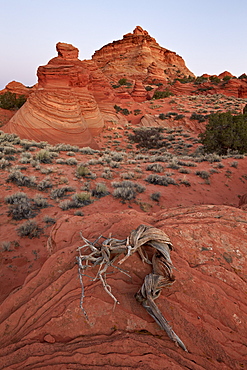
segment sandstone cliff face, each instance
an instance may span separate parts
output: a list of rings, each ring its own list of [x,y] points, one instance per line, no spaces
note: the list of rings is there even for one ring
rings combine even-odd
[[[156,79],[165,81],[166,80],[184,76],[194,76],[194,74],[187,68],[183,59],[175,53],[160,46],[153,37],[150,36],[147,31],[143,30],[140,26],[137,26],[134,31],[123,36],[122,40],[115,41],[103,47],[99,50],[95,52],[92,58],[106,75],[115,77],[127,76],[133,78],[137,77],[147,81]]]
[[[116,367],[161,370],[166,369],[240,369],[246,366],[246,350],[247,330],[245,317],[246,313],[246,235],[247,213],[234,207],[205,205],[188,208],[174,208],[151,215],[131,210],[121,212],[90,215],[82,220],[77,216],[63,216],[53,228],[48,243],[50,255],[41,268],[28,276],[22,287],[15,291],[1,304],[0,327],[1,341],[0,348],[0,369],[33,369],[37,367],[48,369],[79,368],[95,369],[99,366],[105,366],[108,370]],[[150,271],[150,266],[143,263],[137,253],[127,259],[121,267],[129,272],[131,278],[116,269],[108,276],[107,281],[120,303],[113,311],[113,300],[104,290],[100,281],[84,276],[85,293],[84,306],[89,318],[88,322],[80,309],[81,288],[75,258],[77,254],[76,248],[83,244],[79,234],[82,229],[83,236],[93,242],[99,235],[108,236],[110,232],[116,238],[123,239],[140,224],[151,225],[163,230],[170,238],[174,246],[171,257],[175,267],[176,282],[168,289],[164,289],[156,302],[163,314],[168,320],[185,344],[189,352],[185,352],[174,344],[134,298],[145,277]],[[97,271],[98,266],[91,268],[92,277]]]

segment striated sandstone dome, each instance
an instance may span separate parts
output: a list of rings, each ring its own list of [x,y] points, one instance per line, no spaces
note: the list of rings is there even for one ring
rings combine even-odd
[[[105,122],[114,111],[113,107],[109,107],[109,102],[113,100],[111,92],[112,89],[107,80],[94,64],[92,61],[80,61],[78,58],[78,49],[69,44],[59,43],[56,45],[58,56],[52,59],[47,65],[39,67],[37,72],[38,80],[38,85],[36,90],[32,93],[27,101],[8,123],[3,128],[5,132],[16,133],[22,138],[39,141],[47,141],[52,144],[61,143],[68,143],[72,145],[97,147],[92,136],[99,134],[103,128]],[[100,101],[101,109],[97,102],[98,98]]]
[[[92,58],[103,71],[106,75],[112,75],[116,74],[123,75],[123,74],[132,78],[138,76],[142,79],[158,79],[167,80],[171,78],[187,76],[195,76],[186,66],[182,57],[171,51],[160,46],[153,37],[150,36],[147,31],[143,30],[140,26],[137,26],[134,31],[123,36],[122,40],[112,42],[103,47],[99,50],[95,52]]]

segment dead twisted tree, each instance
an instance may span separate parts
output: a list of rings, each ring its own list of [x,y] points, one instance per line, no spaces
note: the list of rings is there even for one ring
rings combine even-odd
[[[171,285],[175,280],[173,273],[173,265],[170,256],[170,252],[173,247],[169,237],[161,230],[151,226],[140,225],[137,229],[133,230],[127,238],[123,240],[116,239],[111,237],[107,238],[103,237],[102,235],[93,242],[89,241],[80,234],[84,244],[77,249],[79,253],[77,257],[79,276],[82,290],[80,306],[87,319],[87,315],[83,307],[84,293],[83,276],[88,276],[93,280],[100,280],[105,290],[112,298],[114,302],[114,306],[119,303],[117,299],[112,293],[111,288],[106,279],[107,271],[109,267],[116,269],[129,276],[128,272],[121,268],[122,263],[134,253],[138,252],[143,262],[152,264],[153,271],[145,277],[144,282],[142,286],[135,296],[136,300],[141,303],[147,311],[174,342],[184,350],[187,351],[186,347],[170,326],[155,303],[155,299],[158,298],[163,288]],[[92,277],[85,273],[88,268],[97,265],[99,266],[96,276]],[[145,248],[146,246],[151,246],[154,250],[151,262]],[[101,238],[104,241],[100,242]]]

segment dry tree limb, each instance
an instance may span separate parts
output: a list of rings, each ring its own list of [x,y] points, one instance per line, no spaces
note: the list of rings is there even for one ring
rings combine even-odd
[[[162,288],[167,287],[174,283],[175,279],[173,272],[174,267],[170,257],[170,251],[174,248],[169,238],[163,231],[151,226],[141,225],[131,232],[129,237],[123,240],[112,238],[111,235],[107,238],[101,235],[93,242],[89,241],[80,234],[84,244],[80,247],[78,247],[79,257],[77,257],[79,275],[82,293],[81,295],[80,306],[86,318],[88,319],[87,315],[83,307],[84,293],[84,287],[82,277],[86,275],[85,271],[87,268],[99,265],[99,267],[95,277],[89,277],[93,280],[100,280],[106,293],[114,300],[114,309],[119,302],[112,292],[111,287],[106,280],[107,270],[111,267],[116,269],[130,277],[127,271],[123,270],[119,266],[133,254],[138,252],[143,262],[152,264],[154,270],[145,277],[144,282],[142,286],[135,296],[137,301],[140,302],[147,311],[174,342],[184,350],[187,351],[186,347],[170,326],[153,300],[159,297]],[[145,249],[146,246],[150,246],[155,250],[151,262],[149,259]],[[82,254],[82,250],[90,252],[87,254]],[[116,266],[113,263],[121,257]],[[102,237],[104,239],[102,243],[99,242]]]

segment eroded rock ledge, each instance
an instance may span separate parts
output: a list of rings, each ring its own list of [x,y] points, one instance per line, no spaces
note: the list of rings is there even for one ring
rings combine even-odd
[[[205,206],[186,208],[175,208],[160,212],[151,216],[133,210],[99,215],[91,215],[84,218],[63,216],[52,229],[48,245],[50,256],[40,270],[28,276],[22,287],[11,294],[1,305],[0,326],[1,344],[0,357],[0,369],[31,369],[35,368],[58,369],[64,367],[93,369],[101,365],[111,369],[115,367],[149,369],[183,369],[187,367],[191,369],[237,369],[246,367],[246,350],[247,330],[245,318],[246,314],[246,246],[247,214],[242,210],[226,206]],[[157,304],[187,346],[189,354],[175,346],[142,307],[136,302],[134,295],[141,285],[144,277],[149,271],[149,266],[142,263],[137,253],[125,261],[121,267],[129,271],[131,279],[117,270],[108,276],[108,281],[120,303],[113,312],[113,302],[103,289],[99,281],[92,281],[85,276],[85,296],[84,305],[89,317],[89,324],[79,308],[81,290],[75,260],[77,254],[76,248],[82,244],[79,231],[83,229],[83,235],[88,239],[93,241],[101,234],[107,236],[111,233],[119,239],[124,238],[139,225],[144,223],[162,229],[170,238],[174,246],[171,256],[176,269],[176,282],[157,299]]]

